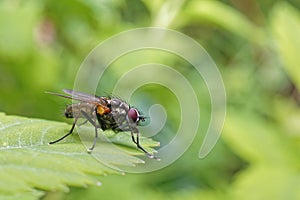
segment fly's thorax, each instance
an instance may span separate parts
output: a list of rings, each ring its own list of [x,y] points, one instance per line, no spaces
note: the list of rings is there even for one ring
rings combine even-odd
[[[111,109],[113,113],[120,115],[125,115],[127,114],[130,107],[129,106],[126,102],[121,100],[117,98],[112,98],[110,101]]]
[[[111,104],[113,113],[115,120],[119,125],[123,126],[126,124],[130,127],[134,127],[138,126],[140,121],[144,121],[145,118],[144,118],[136,108],[130,107],[130,105],[126,103],[126,102],[116,98],[111,100]]]
[[[126,102],[121,100],[121,99],[116,98],[112,98],[110,99],[106,99],[107,105],[110,109],[110,111],[109,113],[101,114],[97,113],[97,117],[99,122],[102,129],[103,130],[111,129],[115,131],[121,131],[121,127],[128,123],[127,122],[126,118],[128,110],[129,110],[129,106]]]
[[[115,122],[120,126],[125,123],[126,123],[126,118],[129,108],[129,106],[126,102],[121,100],[117,98],[112,98],[110,103],[111,105],[111,112]]]

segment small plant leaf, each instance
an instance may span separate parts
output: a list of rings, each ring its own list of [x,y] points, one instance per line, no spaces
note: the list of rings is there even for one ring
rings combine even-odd
[[[299,65],[300,59],[298,53],[300,46],[300,37],[299,39],[300,31],[300,14],[298,10],[293,7],[289,4],[283,1],[284,2],[277,3],[272,12],[272,20],[271,26],[272,34],[274,41],[277,46],[278,53],[284,65],[283,66],[290,78],[296,86],[299,91],[300,88],[300,74]]]
[[[0,112],[0,199],[16,199],[20,197],[27,199],[37,199],[43,195],[45,191],[69,191],[68,186],[85,187],[89,185],[100,185],[100,176],[112,173],[119,173],[119,166],[134,166],[138,163],[143,163],[143,160],[133,155],[144,155],[137,150],[135,146],[129,143],[131,136],[127,133],[121,133],[115,134],[108,132],[110,140],[114,142],[114,146],[109,142],[97,141],[96,153],[101,154],[103,159],[102,163],[98,161],[92,156],[94,152],[90,155],[76,132],[62,141],[49,146],[47,142],[55,140],[67,133],[71,126],[65,123],[38,119],[33,119],[15,116],[8,116]],[[151,152],[155,151],[151,147],[158,146],[158,143],[146,138],[142,138],[141,143]],[[125,151],[116,151],[116,149],[125,149]]]
[[[189,24],[195,22],[211,23],[216,25],[242,37],[250,40],[256,43],[260,43],[264,40],[265,36],[263,30],[258,27],[250,21],[241,13],[226,4],[219,1],[197,1],[189,1],[186,6],[179,18],[178,17],[179,23],[177,24]]]

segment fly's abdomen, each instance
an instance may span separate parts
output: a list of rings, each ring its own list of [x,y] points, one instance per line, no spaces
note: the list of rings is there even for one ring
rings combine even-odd
[[[95,110],[95,105],[93,104],[80,102],[80,103],[73,104],[68,106],[67,107],[65,110],[65,114],[66,118],[84,118],[86,117],[82,114],[84,113],[92,118],[92,114]]]

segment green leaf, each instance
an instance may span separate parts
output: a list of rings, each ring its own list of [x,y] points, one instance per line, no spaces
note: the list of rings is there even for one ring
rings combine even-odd
[[[280,167],[273,165],[257,165],[249,167],[246,171],[239,174],[230,190],[231,195],[231,199],[255,200],[258,199],[270,199],[274,200],[289,199],[300,199],[300,182],[298,170],[291,170],[290,168]]]
[[[224,29],[254,42],[262,43],[264,39],[264,34],[263,30],[254,24],[250,21],[241,13],[229,6],[221,2],[217,1],[194,1],[189,2],[181,15],[178,15],[178,24],[183,24],[181,25],[189,24],[192,22],[199,22],[208,23],[206,22],[212,23]]]
[[[287,138],[280,132],[280,128],[273,125],[273,123],[263,118],[258,114],[236,111],[233,109],[228,109],[228,113],[224,127],[224,133],[222,136],[226,142],[240,157],[247,161],[251,163],[265,163],[277,165],[282,165],[295,166],[300,164],[295,162],[299,160],[297,153],[294,153],[295,149],[290,144]]]
[[[300,13],[294,8],[286,2],[280,2],[274,7],[271,17],[272,15],[271,25],[273,37],[278,48],[279,55],[283,61],[284,67],[290,77],[295,84],[299,91],[300,88],[300,72],[299,67],[300,59],[299,55],[300,43]]]
[[[113,173],[119,173],[109,167],[119,170],[118,166],[135,166],[136,163],[141,163],[144,161],[132,155],[143,155],[134,145],[129,144],[130,136],[128,133],[123,133],[113,134],[108,132],[110,140],[116,143],[117,148],[109,142],[98,141],[95,150],[95,154],[101,153],[101,160],[105,165],[95,159],[91,154],[87,153],[86,147],[82,143],[77,134],[73,134],[62,141],[52,145],[48,145],[48,142],[56,139],[68,132],[71,126],[65,123],[14,116],[10,116],[0,113],[0,199],[24,196],[28,196],[28,199],[35,199],[43,195],[45,191],[68,191],[68,186],[85,187],[88,185],[100,185],[99,176]],[[152,141],[151,139],[143,138],[140,143],[151,152],[155,151],[150,146],[158,146],[159,143]],[[127,151],[117,151],[120,148]],[[106,136],[102,134],[102,137]]]
[[[38,5],[33,3],[15,4],[13,7],[10,1],[0,1],[0,27],[1,25],[0,34],[0,55],[5,59],[9,58],[12,59],[16,58],[21,59],[27,56],[33,50],[32,46],[33,40],[33,30],[36,24],[38,17],[40,14],[40,9]],[[22,21],[22,23],[19,22]]]

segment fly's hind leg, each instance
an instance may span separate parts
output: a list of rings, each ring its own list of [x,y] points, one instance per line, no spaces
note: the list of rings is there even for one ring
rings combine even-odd
[[[75,119],[72,126],[70,130],[67,134],[60,138],[54,141],[49,142],[48,144],[54,144],[62,140],[68,136],[72,134],[75,127],[76,123],[78,119],[79,118],[75,118]]]

